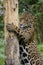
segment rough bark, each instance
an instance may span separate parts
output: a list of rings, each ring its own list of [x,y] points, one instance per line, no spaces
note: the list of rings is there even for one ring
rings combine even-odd
[[[4,0],[4,18],[5,28],[4,26],[5,34],[5,57],[6,55],[5,61],[5,65],[20,65],[19,60],[19,43],[17,38],[15,34],[7,31],[6,26],[9,22],[11,24],[12,23],[18,26],[19,22],[18,17],[18,0]]]

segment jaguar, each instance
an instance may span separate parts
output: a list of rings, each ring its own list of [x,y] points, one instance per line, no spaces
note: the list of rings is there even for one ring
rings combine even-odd
[[[37,45],[34,39],[34,24],[33,26],[34,22],[34,17],[31,13],[25,12],[24,12],[21,17],[20,22],[18,27],[12,23],[13,24],[7,24],[7,26],[6,26],[8,31],[11,32],[15,33],[15,34],[17,37],[19,41],[19,46],[20,58],[19,56],[21,65],[43,65],[41,57],[40,52],[38,49]]]

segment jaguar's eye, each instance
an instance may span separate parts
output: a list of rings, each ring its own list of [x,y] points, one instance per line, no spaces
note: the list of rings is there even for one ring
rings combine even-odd
[[[23,24],[20,24],[21,27]]]
[[[28,25],[29,28],[32,28],[30,27],[32,26]]]
[[[22,25],[22,24],[20,24],[19,26],[21,29]]]

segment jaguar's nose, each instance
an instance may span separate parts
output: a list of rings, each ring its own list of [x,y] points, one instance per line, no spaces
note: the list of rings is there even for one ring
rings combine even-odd
[[[19,27],[24,28],[24,26],[22,25]]]

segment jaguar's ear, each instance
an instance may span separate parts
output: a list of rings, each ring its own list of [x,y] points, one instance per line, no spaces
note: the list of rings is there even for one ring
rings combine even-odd
[[[35,16],[33,14],[32,18],[33,22],[32,22],[33,24],[35,20]]]
[[[35,16],[33,14],[32,17],[33,21],[35,18]]]

